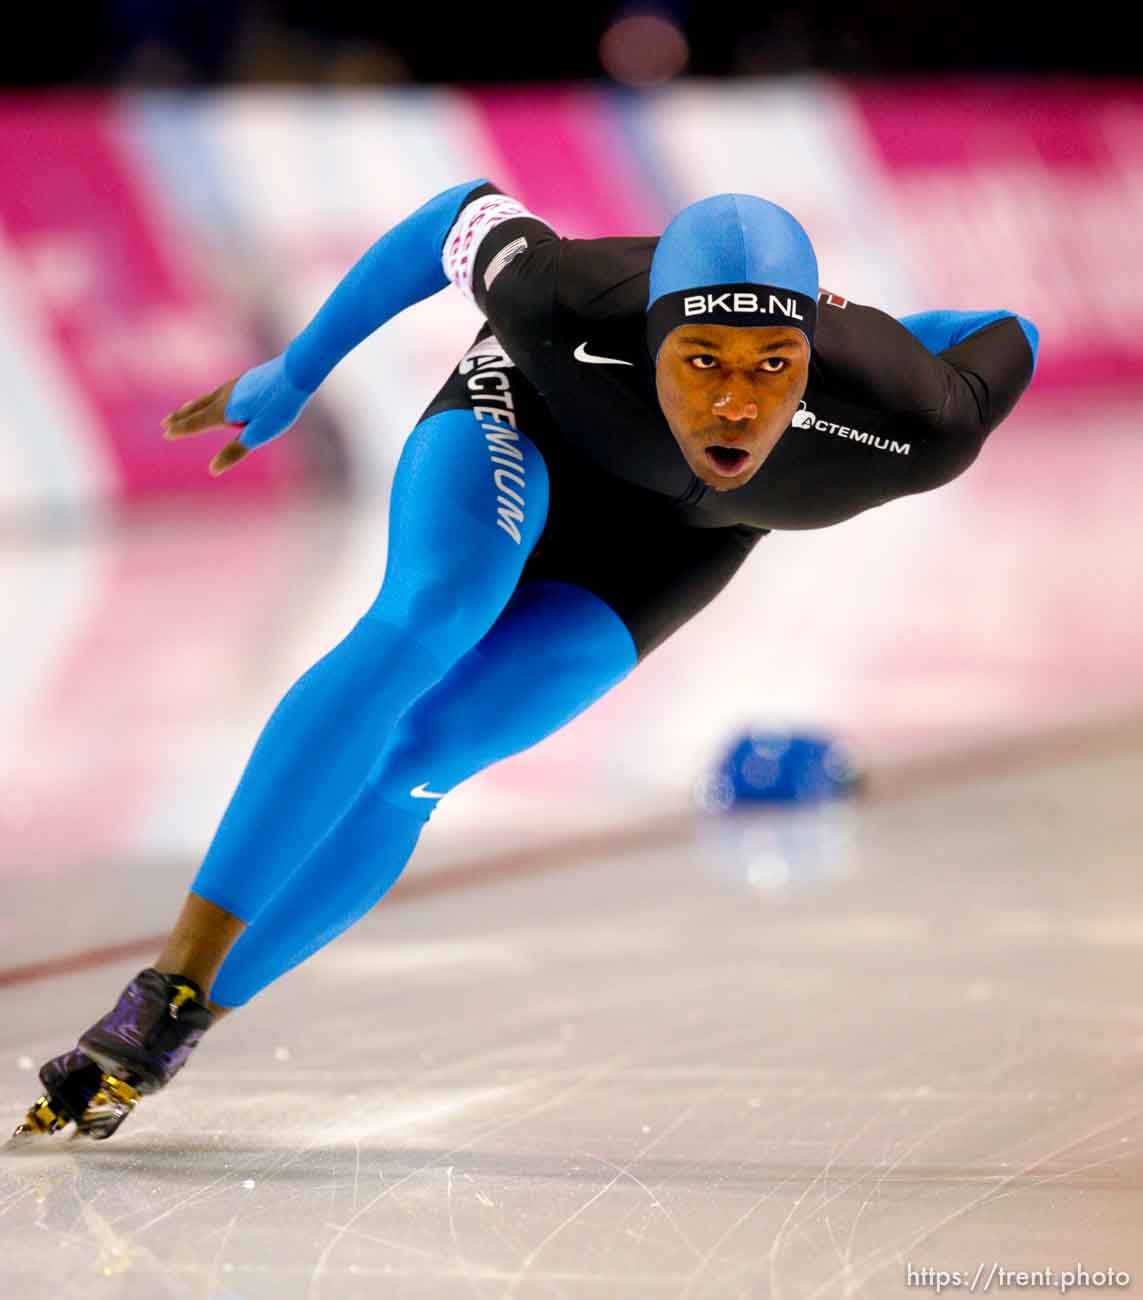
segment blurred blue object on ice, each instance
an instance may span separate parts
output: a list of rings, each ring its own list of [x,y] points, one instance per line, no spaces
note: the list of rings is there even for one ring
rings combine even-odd
[[[816,802],[855,794],[860,780],[859,764],[853,750],[841,740],[821,734],[780,731],[749,731],[732,740],[720,761],[699,788],[696,796],[700,807],[707,812],[725,811],[744,804],[783,804]]]
[[[848,799],[858,791],[862,774],[855,750],[839,739],[820,732],[757,729],[743,732],[726,743],[721,757],[697,784],[695,838],[705,857],[727,878],[768,893],[800,886],[819,886],[850,874],[855,868],[855,825]]]

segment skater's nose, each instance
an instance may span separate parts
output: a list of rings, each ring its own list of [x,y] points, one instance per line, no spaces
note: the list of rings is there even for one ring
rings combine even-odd
[[[732,380],[713,402],[713,413],[726,422],[754,421],[758,415],[758,406],[753,393],[748,385],[741,381],[737,382]]]

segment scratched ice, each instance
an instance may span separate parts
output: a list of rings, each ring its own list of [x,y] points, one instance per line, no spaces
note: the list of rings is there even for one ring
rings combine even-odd
[[[1137,993],[1143,910],[1138,879],[1142,753],[1125,751],[951,785],[858,811],[845,869],[777,888],[710,856],[710,841],[623,845],[571,865],[378,911],[338,944],[211,1035],[184,1076],[105,1145],[54,1142],[0,1158],[0,1294],[28,1300],[76,1294],[127,1300],[362,1300],[366,1297],[649,1297],[820,1300],[906,1296],[905,1266],[973,1269],[982,1259],[1015,1269],[1089,1265],[1143,1271],[1143,1007]],[[92,1017],[134,967],[130,964],[3,991],[0,1066],[11,1123],[30,1097],[25,1057],[42,1060]]]

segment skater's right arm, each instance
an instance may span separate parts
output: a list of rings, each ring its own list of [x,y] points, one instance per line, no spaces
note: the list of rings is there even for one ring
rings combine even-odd
[[[166,438],[179,438],[224,425],[244,426],[239,437],[222,449],[211,462],[211,473],[223,473],[251,450],[290,428],[317,387],[345,355],[397,313],[443,289],[451,280],[442,261],[443,245],[467,201],[495,191],[489,183],[480,179],[459,184],[433,198],[374,243],[339,283],[313,318],[282,354],[180,408],[163,420]]]

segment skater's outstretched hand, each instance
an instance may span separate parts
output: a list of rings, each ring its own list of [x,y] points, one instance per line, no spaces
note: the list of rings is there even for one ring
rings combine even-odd
[[[204,396],[191,400],[163,419],[162,424],[165,439],[171,440],[194,435],[230,423],[225,416],[226,405],[237,383],[236,377]],[[219,475],[246,455],[248,451],[236,438],[215,455],[210,464],[210,473]]]
[[[294,423],[310,395],[292,384],[285,372],[284,353],[250,370],[206,395],[190,401],[162,420],[164,435],[168,440],[187,437],[218,427],[239,427],[243,431],[215,455],[209,466],[212,475],[220,475],[246,456],[250,450],[279,435]]]

